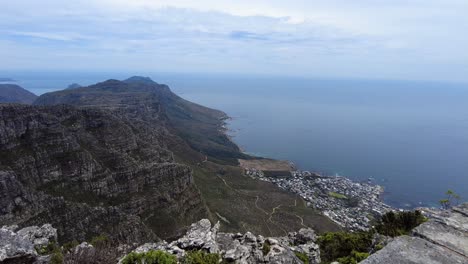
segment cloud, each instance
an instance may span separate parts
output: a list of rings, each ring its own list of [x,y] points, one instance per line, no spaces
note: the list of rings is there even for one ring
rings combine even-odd
[[[8,67],[23,68],[79,68],[91,70],[135,69],[160,71],[197,71],[212,72],[216,71],[279,74],[291,74],[305,76],[335,76],[428,79],[468,79],[465,72],[468,64],[468,54],[465,50],[468,45],[468,20],[463,11],[468,9],[468,2],[459,0],[372,1],[368,0],[345,1],[341,0],[313,1],[301,0],[284,1],[276,0],[240,1],[131,0],[86,0],[64,1],[53,0],[33,1],[16,0],[3,3],[0,15],[0,55]]]

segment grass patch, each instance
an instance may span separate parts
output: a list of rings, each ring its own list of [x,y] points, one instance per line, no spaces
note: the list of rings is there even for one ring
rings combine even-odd
[[[309,264],[309,256],[308,258],[307,254],[299,252],[294,252],[296,256],[297,257],[305,264]]]
[[[349,198],[345,195],[339,193],[333,192],[329,192],[329,196],[334,197],[332,198],[343,199],[347,199]]]

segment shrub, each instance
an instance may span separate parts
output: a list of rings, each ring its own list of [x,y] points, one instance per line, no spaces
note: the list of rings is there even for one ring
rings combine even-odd
[[[75,240],[74,241],[65,243],[64,245],[63,243],[62,249],[64,253],[69,252],[77,246],[79,245],[79,242]]]
[[[396,213],[392,211],[387,213],[383,215],[381,219],[376,226],[376,229],[380,234],[394,237],[402,235],[409,234],[411,230],[427,220],[421,213],[420,211],[416,210],[417,211],[400,212]]]
[[[219,254],[209,253],[200,250],[198,251],[188,251],[186,255],[182,261],[183,264],[218,264],[220,260],[220,256]]]
[[[352,256],[353,252],[369,252],[372,245],[372,240],[373,234],[370,232],[357,232],[353,233],[341,232],[330,232],[325,234],[318,238],[318,243],[320,247],[321,257],[324,262],[330,262],[338,259],[339,258],[344,258],[350,256]]]
[[[308,258],[307,254],[299,252],[294,252],[297,257],[305,264],[309,264],[309,256]]]
[[[50,264],[63,264],[64,260],[63,254],[59,251],[57,251],[53,253],[50,260]]]
[[[94,246],[94,247],[102,245],[109,243],[109,238],[105,235],[98,235],[100,236],[96,236],[91,239],[90,244]]]
[[[36,252],[40,255],[48,255],[52,253],[56,252],[60,250],[56,242],[54,241],[50,241],[47,245],[41,246],[35,246],[35,248]]]
[[[151,250],[149,251],[144,253],[140,253],[132,252],[125,257],[122,261],[122,264],[176,264],[177,262],[177,258],[173,255],[160,250]]]
[[[262,249],[263,255],[267,255],[270,251],[271,250],[271,246],[267,241],[263,244]]]
[[[362,261],[368,257],[369,255],[369,253],[362,252],[352,251],[350,256],[339,258],[336,260],[341,264],[356,264]]]

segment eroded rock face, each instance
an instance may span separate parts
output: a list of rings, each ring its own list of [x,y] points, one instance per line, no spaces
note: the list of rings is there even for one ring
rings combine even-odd
[[[195,250],[203,250],[207,252],[220,254],[222,258],[229,262],[243,264],[266,263],[304,263],[296,256],[295,252],[305,253],[309,258],[309,263],[320,263],[320,256],[318,246],[315,242],[316,237],[314,231],[310,229],[301,229],[298,233],[294,232],[285,237],[265,238],[261,235],[257,236],[249,232],[242,234],[223,233],[219,232],[219,222],[212,227],[210,220],[203,219],[198,222],[193,224],[185,235],[178,239],[170,243],[164,241],[156,243],[152,243],[144,244],[133,251],[140,253],[152,250],[162,250],[175,255],[180,259],[184,256],[186,251]]]
[[[38,225],[50,223],[58,229],[59,242],[88,240],[92,237],[103,234],[127,244],[155,241],[158,235],[163,237],[172,236],[176,230],[206,215],[206,210],[192,177],[190,167],[175,162],[171,151],[167,148],[165,140],[170,137],[162,124],[158,122],[158,109],[143,105],[123,116],[117,111],[109,111],[90,108],[80,109],[69,106],[52,106],[48,107],[13,105],[0,105],[0,225],[17,224],[21,226]],[[138,115],[138,111],[148,111],[153,117],[151,126],[146,125],[146,121],[138,118],[129,120],[129,114]]]

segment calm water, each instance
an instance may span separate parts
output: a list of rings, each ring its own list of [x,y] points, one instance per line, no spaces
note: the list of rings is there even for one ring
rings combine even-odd
[[[189,100],[224,111],[234,118],[230,124],[237,143],[247,152],[263,156],[294,161],[301,169],[319,171],[333,175],[338,174],[357,180],[365,180],[371,177],[386,188],[385,201],[400,208],[424,205],[436,205],[447,189],[453,189],[467,200],[468,196],[468,84],[461,84],[388,81],[340,80],[314,80],[281,78],[179,75],[173,74],[147,74],[158,82],[167,83],[177,93]],[[74,81],[85,85],[110,78],[125,78],[133,74],[82,73],[64,74],[0,73],[0,77],[9,77],[19,80],[19,84],[38,94],[63,88]]]

